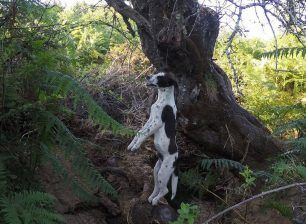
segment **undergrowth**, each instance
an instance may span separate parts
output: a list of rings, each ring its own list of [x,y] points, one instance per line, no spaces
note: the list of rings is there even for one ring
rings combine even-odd
[[[39,181],[39,171],[41,166],[52,165],[54,171],[81,199],[92,202],[99,202],[92,192],[98,191],[103,192],[113,197],[117,195],[116,191],[95,168],[91,161],[87,157],[80,139],[71,132],[68,122],[80,109],[84,111],[83,119],[88,119],[92,121],[97,129],[106,129],[116,135],[130,136],[132,132],[110,117],[94,100],[75,78],[70,74],[76,72],[71,66],[65,47],[66,43],[62,41],[67,34],[65,29],[54,31],[58,28],[51,25],[55,22],[59,23],[58,14],[62,9],[56,6],[48,8],[39,2],[24,1],[12,2],[8,1],[3,3],[3,14],[6,18],[1,26],[0,39],[0,72],[1,76],[0,81],[1,100],[0,107],[0,189],[0,217],[1,223],[11,224],[26,223],[58,223],[63,222],[63,218],[52,211],[55,199],[51,194],[43,193]],[[16,6],[15,15],[10,14],[12,7]],[[33,27],[37,27],[35,33]]]
[[[172,222],[169,223],[171,224],[194,224],[197,219],[199,215],[199,209],[197,205],[193,205],[186,203],[181,203],[179,210],[178,208],[178,213],[179,215],[176,221]]]

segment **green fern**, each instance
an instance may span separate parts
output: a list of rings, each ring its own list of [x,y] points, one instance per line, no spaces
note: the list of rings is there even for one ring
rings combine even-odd
[[[262,57],[270,58],[274,57],[275,58],[276,54],[278,58],[287,57],[291,56],[292,57],[300,55],[304,58],[306,55],[306,48],[302,47],[289,47],[287,48],[280,48],[276,50],[271,51],[262,53],[261,56]]]
[[[190,169],[184,172],[180,175],[181,181],[182,184],[188,187],[188,189],[193,190],[191,189],[198,190],[199,190],[199,185],[200,187],[203,183],[204,185],[204,179],[198,169]]]
[[[282,136],[287,138],[287,143],[293,151],[298,152],[302,151],[306,151],[306,118],[301,118],[303,119],[299,119],[293,120],[289,122],[278,127],[274,133],[274,135],[278,136]],[[298,133],[298,136],[290,134],[293,130],[296,133]]]
[[[306,180],[306,167],[301,165],[298,165],[296,168],[296,169],[298,173],[305,182]]]
[[[38,223],[36,224],[45,223],[63,223],[64,221],[63,217],[51,211],[55,201],[55,198],[49,194],[40,192],[23,191],[19,193],[15,193],[10,196],[5,196],[0,198],[1,213],[3,217],[6,224],[11,224]]]
[[[299,119],[293,120],[285,124],[283,124],[277,128],[277,129],[274,133],[275,135],[279,135],[289,130],[293,130],[294,129],[298,130],[301,134],[303,136],[305,136],[306,134],[306,118],[303,118]]]
[[[50,224],[63,223],[64,221],[63,217],[58,214],[53,212],[53,207],[56,199],[51,195],[46,193],[35,191],[31,191],[11,192],[11,189],[8,188],[8,171],[5,162],[9,157],[0,154],[0,215],[0,219],[1,223],[10,224],[28,224],[32,223],[39,224],[43,223]]]
[[[51,72],[50,70],[60,71],[64,73],[79,72],[79,69],[72,69],[73,59],[69,60],[68,50],[63,48],[64,42],[62,38],[66,31],[54,32],[52,24],[58,23],[59,7],[46,8],[39,1],[18,1],[15,5],[18,9],[14,15],[17,29],[11,29],[8,23],[11,19],[10,9],[11,3],[4,3],[4,13],[8,18],[2,25],[3,31],[0,35],[0,69],[2,74],[0,78],[1,105],[0,110],[0,223],[11,224],[28,224],[61,223],[64,219],[51,211],[54,203],[54,198],[47,194],[31,190],[40,188],[35,177],[38,166],[47,161],[52,164],[56,173],[62,176],[65,181],[70,184],[75,192],[85,198],[93,198],[93,192],[99,190],[111,195],[116,195],[115,190],[100,174],[88,159],[80,141],[70,131],[65,122],[66,118],[75,112],[78,106],[84,106],[89,119],[101,129],[106,129],[115,134],[130,135],[132,132],[111,118],[73,78],[58,72]],[[8,153],[12,156],[9,161],[2,162],[1,157],[2,153]],[[33,32],[32,26],[35,19],[36,26],[45,27],[38,32]],[[73,108],[65,105],[66,99],[73,100]],[[5,38],[13,35],[15,38]]]
[[[7,179],[6,181],[7,175],[7,170],[2,160],[1,155],[0,157],[0,197],[2,194],[2,192],[6,192],[7,188]]]
[[[89,193],[84,193],[84,191],[92,192],[97,189],[110,195],[116,196],[116,192],[112,187],[98,172],[86,156],[81,144],[79,140],[72,134],[68,128],[56,115],[59,111],[61,100],[69,97],[74,100],[74,109],[81,104],[85,105],[87,109],[89,118],[102,128],[110,128],[114,134],[130,135],[132,131],[126,128],[113,119],[108,115],[101,108],[84,89],[79,86],[78,83],[69,76],[54,72],[45,72],[44,80],[38,79],[38,86],[33,88],[38,90],[38,101],[34,102],[21,102],[19,107],[12,108],[6,113],[0,117],[0,122],[4,123],[13,121],[18,122],[15,118],[26,116],[26,120],[32,125],[31,129],[35,130],[36,144],[40,147],[44,157],[52,164],[55,171],[64,178],[66,182],[75,187],[73,189],[78,195],[87,196],[87,201],[92,199]],[[56,155],[56,153],[63,154],[65,158],[71,162],[73,172],[79,179],[72,181],[68,175],[68,171]],[[14,138],[14,132],[10,133]]]
[[[195,169],[190,169],[180,174],[181,182],[181,184],[187,187],[187,189],[193,193],[197,193],[199,197],[201,197],[206,193],[206,189],[210,188],[210,187],[215,185],[217,180],[217,175],[216,175],[211,172],[202,172],[197,168],[193,168]]]
[[[270,200],[265,203],[267,207],[275,209],[283,216],[291,220],[293,217],[293,212],[291,207],[285,204],[284,203],[284,202],[272,200]]]
[[[53,153],[61,153],[56,151],[54,147],[50,147],[47,145],[55,146],[62,151],[66,159],[70,160],[72,165],[72,170],[80,179],[79,184],[83,183],[83,186],[90,189],[97,189],[111,195],[116,196],[116,192],[113,188],[101,175],[94,167],[83,151],[82,146],[78,140],[69,130],[62,121],[57,118],[57,117],[50,113],[43,112],[39,117],[38,115],[39,120],[37,123],[42,125],[40,127],[42,128],[41,132],[44,139],[44,142],[49,144],[41,144],[42,149],[46,158],[50,159],[51,162],[55,170],[65,178],[68,183],[70,182],[68,174],[65,167],[61,164],[59,160]],[[76,186],[77,182],[72,185]]]
[[[133,132],[131,130],[125,127],[113,119],[105,112],[102,109],[85,90],[81,87],[79,85],[74,79],[67,75],[61,73],[48,71],[46,73],[47,77],[46,81],[48,86],[53,87],[52,91],[54,95],[60,95],[63,97],[71,96],[71,94],[73,98],[74,106],[75,107],[81,103],[85,104],[88,111],[89,117],[91,119],[102,128],[110,128],[114,134],[119,134],[132,136]]]
[[[244,168],[244,166],[240,163],[239,162],[227,159],[204,159],[200,161],[200,165],[203,170],[209,170],[213,164],[217,169],[224,168],[234,168],[240,171],[242,171]]]
[[[306,151],[306,137],[302,137],[288,141],[288,144],[291,145],[292,149],[293,147],[295,152],[296,150],[297,152],[302,151],[300,150]]]

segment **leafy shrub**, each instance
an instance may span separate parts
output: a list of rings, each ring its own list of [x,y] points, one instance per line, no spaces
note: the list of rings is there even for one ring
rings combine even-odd
[[[187,203],[181,203],[180,208],[178,211],[179,215],[178,219],[175,221],[170,223],[173,224],[194,224],[196,220],[199,215],[199,209],[197,205],[191,205]]]
[[[246,166],[243,171],[242,170],[239,174],[243,176],[244,178],[244,184],[242,185],[245,189],[249,189],[253,186],[255,186],[255,182],[256,178],[253,171]]]
[[[17,201],[23,198],[27,199],[37,192],[33,190],[37,188],[33,182],[37,182],[35,176],[40,165],[47,162],[52,164],[56,173],[66,181],[79,196],[88,200],[96,199],[91,194],[97,189],[115,197],[117,191],[108,183],[94,167],[83,149],[81,142],[69,129],[67,120],[76,113],[78,107],[83,107],[86,113],[84,119],[91,119],[98,128],[108,129],[115,134],[127,135],[132,134],[129,130],[110,117],[103,110],[72,76],[65,74],[76,71],[70,64],[72,59],[67,54],[65,43],[67,32],[60,25],[59,15],[61,8],[56,6],[48,8],[38,1],[19,1],[17,2],[5,2],[3,14],[5,18],[0,35],[1,51],[0,61],[1,65],[0,89],[1,93],[0,138],[1,142],[0,149],[1,154],[10,155],[10,161],[6,169],[16,177],[6,187],[13,193],[4,197],[2,203],[16,202],[21,208],[26,205]],[[15,7],[17,3],[15,14],[11,15],[11,7]],[[70,163],[71,167],[67,168],[66,162],[62,158]],[[51,202],[51,196],[45,200]],[[44,194],[39,194],[43,201]],[[40,208],[33,204],[33,208]]]

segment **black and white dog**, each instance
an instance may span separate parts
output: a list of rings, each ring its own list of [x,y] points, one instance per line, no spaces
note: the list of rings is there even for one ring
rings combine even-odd
[[[171,186],[172,184],[172,195],[171,199],[175,198],[178,180],[177,167],[178,151],[176,143],[176,138],[175,134],[176,130],[176,114],[177,110],[175,102],[174,91],[174,87],[178,87],[176,81],[170,77],[168,73],[161,72],[148,77],[147,78],[147,86],[158,87],[158,100],[152,105],[149,119],[143,127],[137,134],[128,147],[129,150],[133,151],[137,150],[144,141],[154,133],[154,144],[158,153],[159,160],[157,162],[154,168],[154,191],[147,200],[153,205],[156,205],[160,199],[168,193],[167,183],[172,176]]]

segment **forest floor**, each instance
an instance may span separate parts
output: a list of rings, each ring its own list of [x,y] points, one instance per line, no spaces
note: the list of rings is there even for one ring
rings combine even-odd
[[[107,131],[99,130],[84,117],[85,112],[80,109],[79,115],[70,121],[70,128],[77,137],[87,140],[84,147],[88,156],[99,171],[112,185],[118,191],[118,198],[114,199],[100,192],[93,192],[101,199],[98,204],[92,205],[82,202],[60,178],[54,175],[50,166],[45,165],[42,170],[42,182],[47,192],[53,194],[57,199],[56,210],[63,214],[68,224],[133,224],[166,223],[177,218],[177,211],[182,201],[195,204],[199,207],[200,213],[197,223],[202,223],[217,212],[240,200],[236,198],[229,199],[227,205],[212,195],[201,200],[189,192],[186,187],[179,184],[177,196],[174,201],[170,201],[168,196],[157,206],[152,206],[146,201],[153,188],[153,168],[157,158],[151,138],[136,153],[128,152],[126,148],[131,138],[116,136]],[[100,84],[104,90],[112,91],[112,94],[98,92],[90,92],[106,112],[125,125],[135,130],[141,127],[146,120],[148,109],[154,97],[153,91],[148,89],[137,80],[133,81],[127,77],[113,75],[104,77]],[[261,200],[257,200],[227,215],[220,221],[214,223],[229,223],[240,224],[244,223],[261,224],[268,223],[287,224],[291,223],[288,219],[282,216],[277,210],[265,207]],[[191,155],[196,155],[197,146],[193,145],[183,136],[178,135],[178,143],[184,167],[194,162]],[[240,179],[228,172],[222,176],[232,180],[225,186],[233,189],[242,184]],[[120,100],[114,96],[120,96]]]

